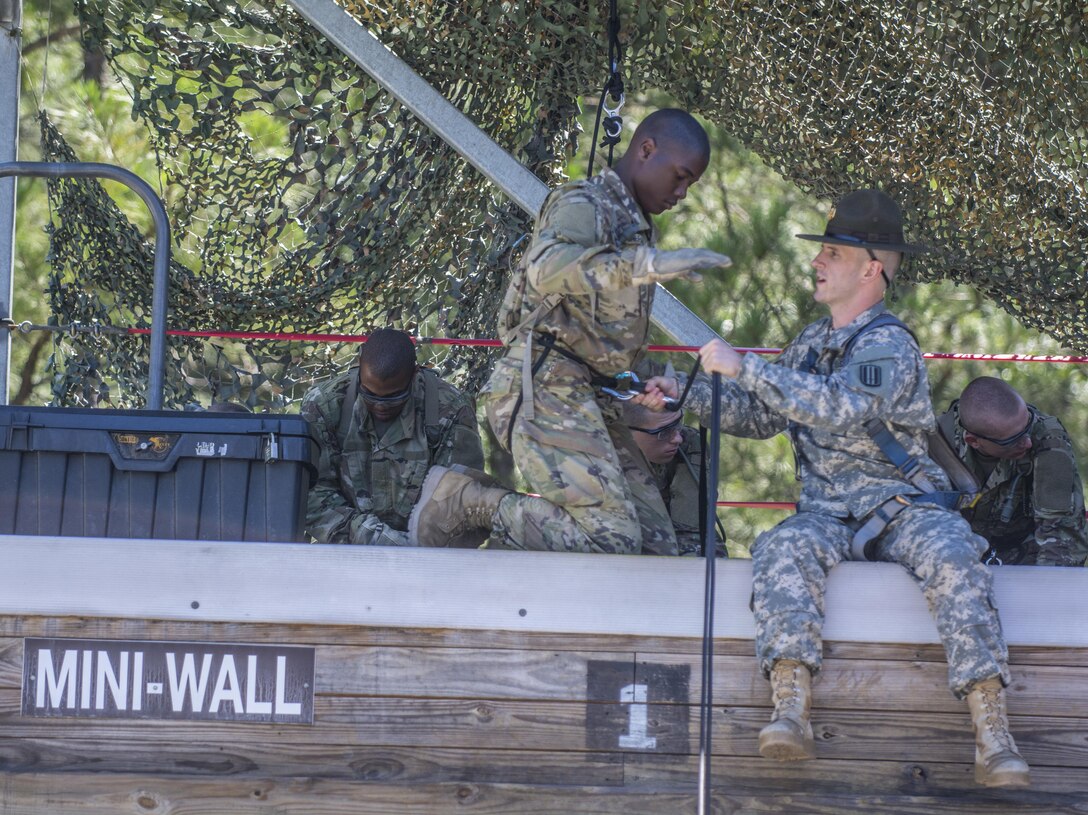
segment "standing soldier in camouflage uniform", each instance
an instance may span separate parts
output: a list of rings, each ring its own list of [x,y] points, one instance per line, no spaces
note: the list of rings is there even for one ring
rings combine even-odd
[[[703,541],[700,531],[700,475],[703,465],[703,455],[698,428],[683,425],[683,411],[657,412],[629,400],[623,404],[623,416],[642,455],[642,465],[657,488],[672,520],[680,555],[699,556],[703,551]],[[719,534],[716,539],[719,556],[725,555],[724,537]]]
[[[429,370],[417,366],[414,346],[406,332],[383,328],[372,333],[360,351],[357,366],[306,393],[301,413],[309,421],[320,443],[319,479],[309,493],[306,527],[316,542],[388,545],[415,545],[406,532],[409,517],[431,466],[456,464],[477,468],[483,467],[483,454],[471,400]]]
[[[940,505],[949,486],[944,473],[926,454],[926,434],[936,428],[924,362],[912,333],[884,309],[883,294],[904,253],[922,250],[904,242],[900,207],[882,191],[864,190],[846,195],[832,212],[825,234],[798,236],[823,244],[813,261],[816,300],[828,306],[831,316],[808,326],[772,364],[753,354],[742,357],[724,341],[709,342],[699,353],[707,372],[723,374],[721,430],[737,435],[766,439],[784,430],[791,435],[802,488],[796,514],[758,537],[752,548],[757,653],[762,671],[771,681],[775,713],[758,738],[761,755],[785,761],[813,756],[810,678],[821,668],[825,585],[828,572],[845,558],[899,562],[919,581],[948,656],[950,686],[956,698],[967,698],[976,734],[975,781],[988,786],[1026,786],[1030,773],[1008,731],[1004,690],[1009,681],[1007,650],[993,597],[992,574],[979,560],[987,545],[958,513]],[[686,406],[709,416],[710,388],[708,379],[693,387]],[[679,383],[660,377],[649,382],[672,396]]]
[[[657,251],[651,216],[674,207],[703,173],[709,160],[709,142],[701,125],[683,110],[667,109],[650,114],[637,128],[629,148],[616,165],[587,180],[567,184],[553,191],[544,204],[523,261],[511,280],[500,315],[500,332],[508,353],[496,366],[480,398],[496,436],[513,457],[529,488],[546,500],[533,502],[505,490],[483,489],[467,474],[436,472],[424,492],[433,505],[424,505],[416,521],[423,543],[429,534],[447,534],[451,517],[471,518],[492,528],[492,546],[589,552],[677,554],[677,545],[669,517],[657,491],[635,462],[636,448],[612,398],[601,393],[602,387],[618,388],[614,375],[631,369],[646,346],[655,283],[681,278],[699,279],[695,271],[728,265],[728,257],[700,249]]]
[[[991,548],[984,560],[996,559],[1004,564],[1082,566],[1088,556],[1088,535],[1082,486],[1071,441],[1060,421],[1025,403],[1020,394],[1003,380],[982,376],[970,382],[961,395],[938,420],[939,430],[983,488],[978,502],[963,511],[974,532],[986,538]]]

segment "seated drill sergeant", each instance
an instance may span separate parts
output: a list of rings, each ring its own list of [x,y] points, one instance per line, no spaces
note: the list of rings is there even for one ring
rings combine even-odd
[[[406,533],[409,517],[430,468],[435,465],[483,468],[483,454],[472,401],[429,369],[418,367],[413,343],[407,333],[389,328],[374,331],[361,349],[356,363],[346,372],[312,389],[304,398],[302,412],[315,431],[321,449],[318,480],[308,497],[306,525],[308,534],[317,542],[387,545],[417,545]]]
[[[683,424],[683,411],[657,412],[628,400],[622,404],[623,416],[643,457],[642,465],[659,490],[672,520],[678,543],[680,555],[702,555],[703,541],[700,532],[700,471],[704,463],[699,430]],[[718,556],[725,556],[724,536],[716,530]]]
[[[1088,556],[1088,535],[1082,486],[1071,441],[1061,422],[1026,403],[1019,393],[1001,379],[982,376],[969,383],[960,396],[938,420],[940,432],[981,486],[981,494],[975,505],[962,511],[973,531],[987,539],[991,548],[983,560],[1005,564],[1083,566]]]

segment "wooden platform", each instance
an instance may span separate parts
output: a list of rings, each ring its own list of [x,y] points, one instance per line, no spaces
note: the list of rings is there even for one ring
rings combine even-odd
[[[469,813],[695,813],[703,563],[697,560],[355,547],[0,537],[0,813],[206,814],[271,813],[282,815]],[[1088,571],[1017,567],[997,570],[997,595],[1012,652],[1014,683],[1009,695],[1013,731],[1033,771],[1033,788],[1014,792],[982,791],[972,781],[973,746],[966,708],[947,691],[944,657],[920,594],[903,570],[884,564],[843,564],[829,584],[826,665],[814,692],[818,760],[785,766],[759,758],[755,737],[769,716],[768,688],[752,658],[749,563],[730,560],[719,568],[713,725],[714,813],[1088,813]],[[313,646],[316,657],[313,724],[27,716],[20,712],[25,637]]]

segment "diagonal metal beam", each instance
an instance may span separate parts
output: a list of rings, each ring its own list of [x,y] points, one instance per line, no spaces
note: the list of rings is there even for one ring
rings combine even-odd
[[[531,216],[535,218],[548,192],[547,186],[424,80],[334,0],[286,0],[312,25],[396,98],[419,119]],[[715,332],[663,287],[658,286],[652,316],[654,323],[681,344],[700,345],[717,336]]]
[[[22,0],[0,0],[0,163],[16,160],[18,148]],[[0,179],[0,320],[13,317],[14,231],[15,226],[16,182],[14,178]],[[5,326],[0,323],[0,406],[8,403],[11,333]]]

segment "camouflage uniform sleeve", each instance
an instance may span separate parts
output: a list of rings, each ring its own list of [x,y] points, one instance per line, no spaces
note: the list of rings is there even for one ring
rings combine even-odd
[[[528,283],[541,294],[583,294],[606,290],[616,290],[632,287],[632,277],[644,275],[652,256],[652,249],[642,246],[620,250],[609,244],[599,225],[598,203],[585,191],[575,189],[561,194],[547,204],[540,217],[533,246],[528,251],[525,265]]]
[[[450,386],[452,397],[444,410],[444,417],[448,417],[449,423],[445,428],[433,464],[445,466],[452,464],[459,464],[478,470],[484,470],[484,460],[482,444],[476,420],[474,407],[470,398]]]
[[[388,527],[376,516],[354,507],[341,492],[337,469],[339,458],[339,443],[335,437],[338,423],[332,423],[331,405],[342,398],[342,394],[325,393],[318,387],[306,394],[300,411],[314,430],[320,449],[317,480],[308,493],[306,516],[306,533],[318,543],[342,543],[402,546],[410,545],[406,533]]]
[[[1067,566],[1088,565],[1088,537],[1082,484],[1077,468],[1072,444],[1062,427],[1052,432],[1043,449],[1034,459],[1033,504],[1036,523],[1035,540],[1039,547],[1038,565]]]
[[[741,387],[734,381],[723,377],[720,384],[721,402],[721,415],[720,430],[731,435],[749,438],[763,439],[772,437],[785,429],[786,420],[770,408],[757,396]],[[684,409],[695,413],[703,425],[709,426],[711,421],[713,388],[712,378],[700,372],[696,377],[684,405]],[[687,380],[686,374],[678,374],[677,378],[682,392]]]
[[[898,403],[908,403],[916,388],[918,375],[917,352],[899,328],[876,329],[861,338],[845,366],[827,376],[802,372],[784,365],[768,363],[754,354],[746,354],[736,382],[786,418],[809,427],[816,427],[845,434],[871,418],[892,416]],[[891,330],[904,336],[902,340],[892,334]]]

